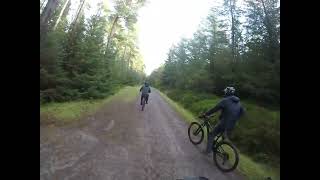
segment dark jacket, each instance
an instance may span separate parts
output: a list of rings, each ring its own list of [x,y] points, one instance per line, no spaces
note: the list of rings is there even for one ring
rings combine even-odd
[[[147,85],[146,87],[145,85],[140,88],[140,92],[142,92],[142,94],[146,94],[151,93],[151,88]]]
[[[210,115],[220,110],[222,111],[220,117],[219,116],[220,121],[220,125],[228,130],[232,130],[234,127],[238,119],[244,114],[244,110],[242,106],[241,105],[240,100],[238,97],[234,96],[229,96],[224,98],[216,105],[216,106],[208,111],[205,115]]]

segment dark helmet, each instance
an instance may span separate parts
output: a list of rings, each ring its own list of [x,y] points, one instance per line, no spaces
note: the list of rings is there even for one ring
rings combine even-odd
[[[224,90],[225,95],[228,96],[236,94],[235,93],[235,88],[233,87],[226,87]]]

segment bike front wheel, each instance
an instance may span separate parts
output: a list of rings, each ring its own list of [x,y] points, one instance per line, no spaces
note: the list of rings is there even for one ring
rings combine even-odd
[[[146,103],[145,100],[146,102],[145,97],[143,97],[142,100],[142,108],[141,106],[142,109],[140,110],[144,111],[145,103]]]
[[[215,147],[213,153],[213,159],[216,165],[221,171],[225,172],[229,172],[234,170],[237,166],[239,162],[239,155],[237,150],[235,146],[229,142],[224,141],[220,141]]]
[[[198,145],[199,144],[203,141],[204,135],[204,131],[200,124],[197,122],[192,122],[189,127],[188,129],[188,133],[189,139],[194,145]]]

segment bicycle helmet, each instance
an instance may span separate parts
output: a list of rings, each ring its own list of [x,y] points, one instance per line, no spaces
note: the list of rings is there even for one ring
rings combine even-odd
[[[233,87],[226,87],[224,90],[225,95],[228,96],[236,94],[235,93],[235,88]]]

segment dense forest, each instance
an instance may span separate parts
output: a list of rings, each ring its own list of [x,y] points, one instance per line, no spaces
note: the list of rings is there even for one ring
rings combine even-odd
[[[241,151],[258,161],[278,166],[280,159],[280,57],[280,5],[278,0],[245,0],[243,5],[235,0],[224,0],[222,5],[213,7],[207,17],[201,24],[191,39],[183,39],[178,43],[172,46],[167,55],[167,59],[163,65],[151,73],[148,79],[152,85],[162,90],[172,99],[178,102],[196,115],[208,110],[218,103],[223,94],[223,89],[227,86],[234,86],[236,90],[236,95],[240,97],[247,112],[236,128],[232,138]]]
[[[201,113],[216,104],[223,94],[223,89],[227,86],[234,86],[246,110],[245,118],[241,122],[233,135],[232,140],[240,150],[254,159],[265,163],[280,164],[280,5],[278,0],[245,0],[241,1],[233,0],[223,0],[222,4],[211,8],[207,18],[203,20],[191,39],[183,39],[169,49],[165,63],[146,77],[143,59],[138,47],[137,26],[138,10],[145,5],[146,0],[115,0],[112,7],[105,1],[99,3],[94,13],[84,13],[92,8],[86,0],[80,0],[75,13],[71,13],[71,0],[40,0],[40,103],[59,102],[64,102],[87,99],[101,99],[114,93],[121,87],[127,85],[136,85],[146,80],[153,86],[157,88],[195,114]]]
[[[280,101],[280,9],[278,0],[246,0],[244,6],[239,6],[236,0],[224,0],[224,4],[213,8],[207,18],[194,35],[192,39],[183,39],[177,44],[172,47],[169,52],[165,64],[153,72],[149,78],[154,86],[160,86],[172,89],[186,89],[198,92],[204,92],[222,95],[223,89],[227,86],[232,86],[236,87],[238,95],[246,99],[251,99],[262,104],[267,105],[278,106]]]
[[[87,17],[85,12],[92,8],[86,0],[81,0],[75,14],[70,13],[71,0],[40,0],[40,103],[58,101],[56,102],[84,99],[101,98],[107,96],[120,86],[125,85],[137,84],[145,78],[143,61],[137,45],[137,12],[144,4],[145,0],[131,1],[133,0],[121,1],[114,1],[114,8],[112,9],[105,3],[99,3],[96,12]]]

